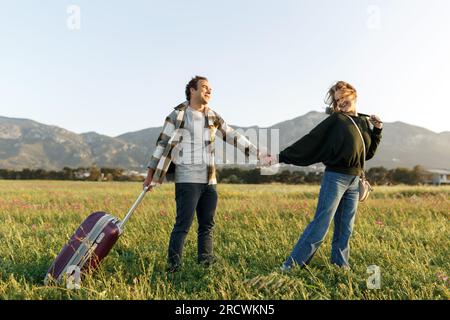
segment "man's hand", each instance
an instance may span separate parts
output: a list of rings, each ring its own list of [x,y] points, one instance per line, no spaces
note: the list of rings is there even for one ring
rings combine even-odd
[[[153,187],[151,186],[152,178],[153,180],[154,170],[149,168],[148,171],[147,176],[143,184],[143,188],[148,187],[148,190],[146,191],[152,191]]]

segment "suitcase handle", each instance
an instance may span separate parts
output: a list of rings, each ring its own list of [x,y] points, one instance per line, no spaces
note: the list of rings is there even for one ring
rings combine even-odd
[[[143,199],[149,188],[148,186],[145,186],[143,190],[137,199],[128,212],[123,220],[118,224],[119,230],[120,228],[120,233],[122,233],[124,229],[125,224],[126,224],[133,213],[137,207]]]

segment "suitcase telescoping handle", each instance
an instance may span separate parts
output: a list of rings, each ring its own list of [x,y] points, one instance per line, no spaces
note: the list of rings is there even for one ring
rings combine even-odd
[[[149,188],[150,187],[146,186],[141,193],[126,215],[124,219],[120,222],[119,227],[122,233],[124,229],[124,227],[127,222],[137,207],[143,199]]]

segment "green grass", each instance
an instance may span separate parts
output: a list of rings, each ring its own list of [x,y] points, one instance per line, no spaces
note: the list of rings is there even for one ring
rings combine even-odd
[[[174,275],[165,274],[167,245],[175,214],[174,186],[170,184],[163,186],[147,196],[130,221],[124,234],[96,273],[85,277],[80,290],[68,290],[63,286],[43,286],[43,280],[47,269],[71,234],[90,212],[104,210],[122,218],[140,191],[141,185],[137,183],[106,183],[27,181],[0,181],[0,299],[449,299],[450,243],[449,231],[450,187],[378,187],[367,202],[360,205],[351,242],[351,270],[336,269],[329,263],[331,230],[308,269],[296,270],[289,274],[278,273],[277,269],[293,247],[302,231],[314,215],[319,186],[251,185],[218,185],[219,199],[214,237],[215,251],[219,261],[207,270],[196,263],[196,222],[192,227],[186,242],[183,269]],[[368,266],[373,264],[381,267],[381,290],[368,290],[366,284]]]

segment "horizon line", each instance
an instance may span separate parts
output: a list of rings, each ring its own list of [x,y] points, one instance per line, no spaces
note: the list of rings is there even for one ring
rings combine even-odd
[[[38,121],[30,118],[14,117],[0,115],[0,118],[4,118],[14,120],[19,120],[30,121],[35,122],[42,125],[59,128],[79,135],[93,133],[105,136],[112,138],[116,138],[125,134],[137,132],[150,129],[162,128],[162,126],[150,127],[139,129],[133,131],[129,131],[116,135],[111,135],[100,133],[96,131],[91,131],[79,132],[72,130],[67,129],[62,126]],[[242,126],[234,124],[230,124],[231,127],[246,128],[258,127],[262,129],[269,128],[282,123],[294,120],[298,118],[303,117],[311,113],[321,113],[325,114],[325,112],[321,112],[316,110],[312,110],[293,118],[284,120],[271,125],[272,126],[260,126],[258,125]],[[416,127],[427,130],[435,134],[441,134],[450,133],[450,130],[445,130],[440,132],[418,125],[405,122],[400,120],[390,122],[384,121],[385,124],[391,124],[400,123]]]

